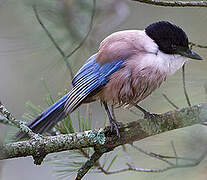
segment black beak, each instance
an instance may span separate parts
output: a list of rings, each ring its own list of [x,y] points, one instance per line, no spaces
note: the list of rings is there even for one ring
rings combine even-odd
[[[202,57],[200,55],[193,51],[188,48],[183,49],[185,48],[177,48],[176,51],[177,53],[188,58],[194,59],[197,60],[202,60]]]

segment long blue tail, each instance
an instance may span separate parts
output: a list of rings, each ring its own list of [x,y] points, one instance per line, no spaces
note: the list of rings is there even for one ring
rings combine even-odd
[[[36,133],[40,133],[41,134],[46,132],[52,128],[53,127],[54,127],[57,122],[60,121],[66,117],[64,116],[66,116],[64,111],[64,107],[69,95],[69,93],[68,93],[60,99],[54,104],[48,108],[48,109],[43,112],[33,120],[27,124],[28,127]],[[24,137],[27,135],[24,133],[19,131],[16,135],[17,139],[19,139]]]

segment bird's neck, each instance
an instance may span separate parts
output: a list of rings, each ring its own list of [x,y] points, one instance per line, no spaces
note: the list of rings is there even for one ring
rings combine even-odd
[[[156,59],[154,61],[155,64],[154,64],[156,68],[158,68],[161,72],[165,72],[167,75],[171,75],[175,73],[177,70],[181,68],[188,59],[180,55],[172,55],[166,54],[160,51],[158,51],[156,57]],[[156,64],[155,62],[156,60]]]

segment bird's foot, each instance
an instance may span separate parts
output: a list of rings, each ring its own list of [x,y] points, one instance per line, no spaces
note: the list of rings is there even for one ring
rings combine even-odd
[[[153,122],[157,131],[160,131],[160,129],[156,119],[160,117],[160,115],[159,114],[151,113],[146,111],[144,114],[144,119],[148,119],[149,120],[149,124],[151,124]]]
[[[111,129],[110,129],[112,133],[114,129],[115,131],[116,129],[116,133],[118,137],[119,139],[120,137],[120,135],[118,127],[119,126],[123,124],[120,122],[114,121],[116,120],[111,120],[110,123]]]

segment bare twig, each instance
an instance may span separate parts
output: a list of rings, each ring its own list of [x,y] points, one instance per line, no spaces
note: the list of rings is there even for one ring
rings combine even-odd
[[[140,152],[146,155],[160,160],[168,164],[168,165],[172,165],[170,166],[175,165],[166,159],[162,157],[156,156],[152,153],[151,152],[147,152],[142,149],[137,147],[137,146],[132,145],[132,147],[139,151]]]
[[[79,169],[75,180],[81,180],[86,173],[90,170],[90,168],[94,166],[95,163],[96,165],[96,163],[105,152],[103,151],[95,151],[88,161]]]
[[[38,22],[46,33],[49,38],[52,42],[63,58],[64,56],[65,58],[65,53],[64,52],[59,46],[56,42],[52,35],[48,30],[40,18],[39,14],[38,13],[36,5],[31,6],[33,7],[33,10],[35,14],[35,16]]]
[[[74,76],[74,74],[70,64],[68,60],[68,58],[72,56],[84,43],[88,37],[92,29],[93,25],[94,18],[95,16],[96,4],[96,0],[93,0],[93,8],[91,16],[91,18],[88,31],[85,36],[82,40],[77,47],[75,47],[67,56],[64,52],[56,42],[52,35],[48,30],[41,20],[39,15],[37,11],[37,9],[35,5],[33,5],[33,8],[36,18],[43,29],[46,33],[49,38],[52,42],[63,58],[64,62],[65,62],[67,67],[69,70],[71,76],[71,80]]]
[[[177,156],[178,158],[177,154],[173,141],[171,141],[171,145],[175,156],[176,161],[176,165],[178,165],[178,160]]]
[[[35,16],[38,22],[41,26],[51,41],[60,54],[63,58],[66,64],[66,65],[70,72],[72,76],[70,77],[73,77],[72,69],[69,62],[66,60],[66,56],[64,52],[56,42],[52,35],[48,30],[42,21],[39,15],[37,10],[36,5],[33,5],[33,10],[35,14]]]
[[[95,17],[96,5],[96,0],[93,0],[93,8],[91,16],[91,18],[88,31],[85,36],[80,43],[72,52],[65,56],[67,57],[64,58],[68,59],[72,54],[73,56],[74,52],[76,52],[84,43],[88,37],[92,29],[93,25],[94,17]]]
[[[178,160],[181,159],[179,160],[192,161],[196,161],[196,159],[183,157],[179,157],[171,156],[163,155],[151,152],[149,152],[155,156],[162,158],[169,159],[173,159],[177,158]]]
[[[13,122],[12,124],[9,120],[8,121],[6,117],[5,119],[5,117],[0,115],[0,122],[1,124],[14,126]]]
[[[207,48],[207,45],[202,45],[191,42],[189,42],[189,46],[190,45],[193,47],[203,48]]]
[[[67,61],[68,61],[68,58],[72,56],[79,48],[80,50],[80,47],[84,44],[90,33],[92,29],[93,25],[94,17],[95,17],[96,5],[96,0],[93,0],[93,8],[91,16],[91,18],[88,31],[85,36],[79,44],[79,45],[72,50],[69,54],[64,57],[64,60]],[[72,77],[75,75],[71,74]]]
[[[149,156],[160,160],[170,165],[164,168],[157,169],[141,168],[135,168],[133,164],[129,163],[127,163],[128,168],[124,168],[117,170],[111,171],[107,171],[103,169],[102,170],[103,173],[107,175],[113,174],[117,174],[123,172],[129,171],[144,172],[151,172],[158,173],[166,171],[171,169],[184,168],[197,166],[205,157],[207,153],[207,151],[206,151],[197,159],[191,159],[182,157],[178,157],[176,152],[176,157],[169,157],[175,159],[176,159],[176,164],[173,163],[167,160],[168,156],[157,155],[157,154],[151,152],[147,152],[143,150],[142,149],[135,146],[133,146],[134,148],[143,153]],[[193,161],[185,164],[178,164],[178,159],[190,161]],[[175,151],[175,147],[173,147],[174,151],[177,152]]]
[[[174,165],[159,169],[151,169],[139,168],[135,168],[130,166],[128,169],[128,170],[140,172],[152,172],[157,173],[164,172],[171,169],[185,168],[197,166],[204,158],[206,156],[206,152],[203,154],[202,154],[200,158],[199,158],[195,161],[191,163],[186,164]]]
[[[166,94],[162,93],[163,97],[167,100],[167,102],[171,105],[176,109],[179,109],[179,107],[168,98]]]
[[[207,7],[207,1],[175,1],[159,0],[131,0],[134,1],[139,2],[147,4],[149,4],[157,6],[173,7]]]
[[[164,168],[158,169],[141,168],[136,168],[132,165],[128,163],[127,164],[128,168],[124,168],[117,170],[111,171],[107,171],[103,169],[102,170],[103,173],[107,175],[116,174],[128,171],[145,172],[159,173],[167,171],[171,169],[184,168],[192,167],[196,166],[203,160],[207,153],[207,152],[204,152],[198,159],[194,160],[192,160],[194,161],[187,164],[174,164],[172,163],[168,166]],[[185,161],[185,158],[179,157],[177,158],[180,159],[184,159]],[[153,153],[149,153],[148,155],[152,154]],[[161,158],[160,160],[162,160]]]
[[[32,131],[28,126],[26,126],[25,122],[18,120],[16,120],[12,114],[8,111],[4,105],[0,102],[0,112],[4,117],[18,128],[23,132],[27,134],[28,136],[33,138],[37,140],[38,140],[40,136],[37,134],[36,134],[33,132]]]
[[[187,92],[185,81],[185,63],[182,68],[182,78],[183,82],[182,80],[183,84],[183,88],[185,97],[188,105],[191,106],[190,100]]]
[[[171,165],[165,168],[159,169],[146,169],[148,170],[143,172],[163,172],[171,169],[184,168],[197,166],[205,157],[207,155],[207,151],[203,152],[205,153],[202,153],[200,157],[192,162],[187,164],[179,164]],[[130,170],[136,171],[140,172],[140,168],[131,168]],[[181,159],[183,158],[175,157],[173,158]]]

